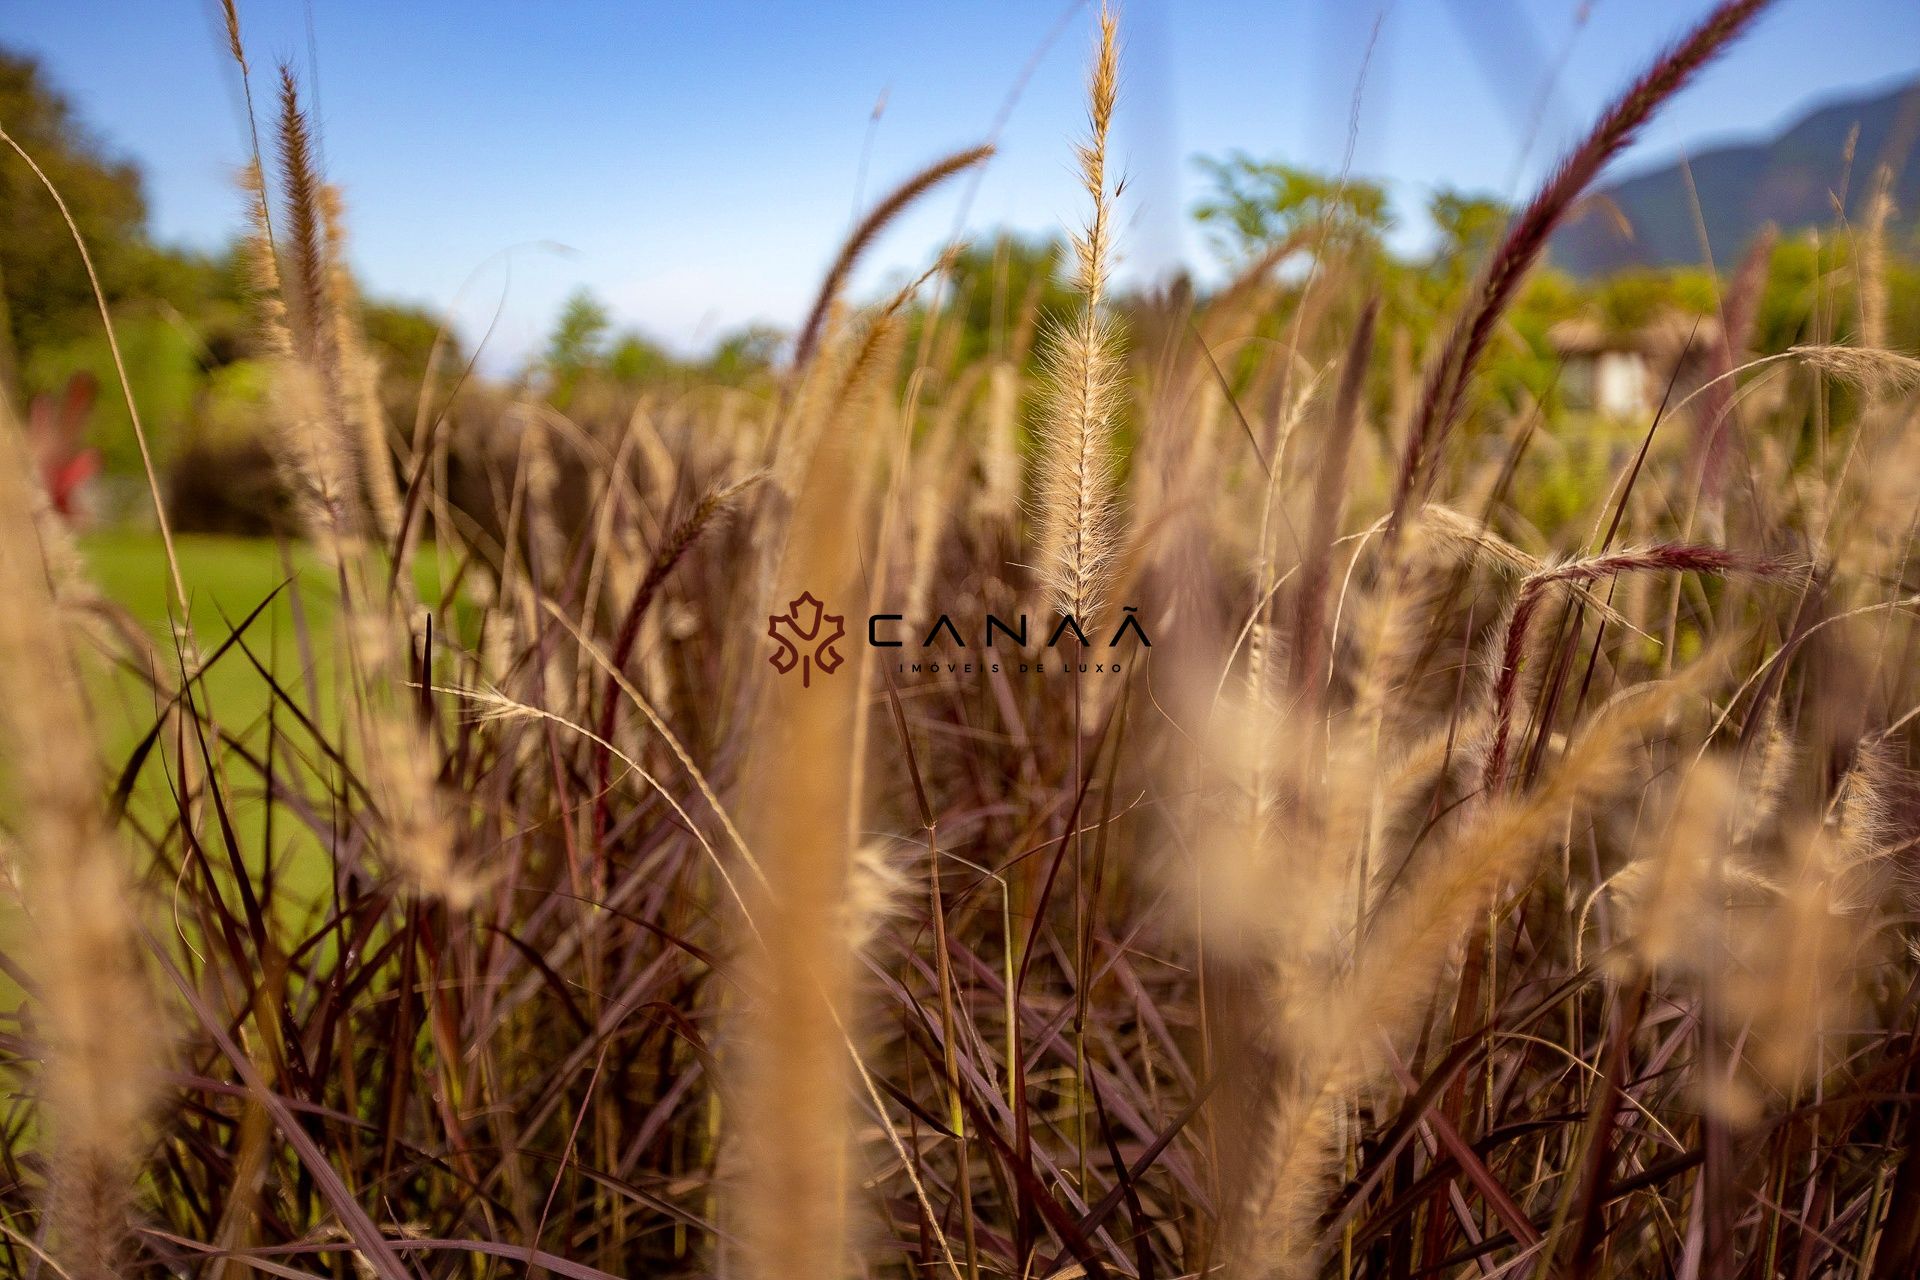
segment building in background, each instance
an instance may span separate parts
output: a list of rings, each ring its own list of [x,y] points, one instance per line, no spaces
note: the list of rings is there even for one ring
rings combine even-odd
[[[1682,396],[1705,380],[1711,352],[1721,340],[1721,328],[1713,318],[1666,312],[1644,325],[1628,330],[1615,329],[1589,317],[1558,322],[1549,331],[1548,340],[1563,362],[1559,385],[1569,407],[1610,417],[1638,417],[1656,410],[1671,381],[1677,396]]]

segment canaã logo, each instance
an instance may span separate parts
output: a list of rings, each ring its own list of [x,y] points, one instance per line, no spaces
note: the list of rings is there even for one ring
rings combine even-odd
[[[801,671],[803,687],[809,687],[814,669],[830,676],[845,661],[834,646],[844,635],[844,615],[824,614],[824,604],[809,592],[805,592],[789,603],[788,613],[769,615],[767,633],[779,646],[768,660],[783,675],[797,668]]]
[[[1096,675],[1119,675],[1126,669],[1122,658],[1153,646],[1136,606],[1126,605],[1104,646],[1098,642],[1105,628],[1092,636],[1073,614],[1061,614],[1051,628],[1031,628],[1027,613],[1016,614],[1011,621],[990,613],[957,623],[952,615],[940,613],[921,638],[917,627],[907,632],[904,614],[876,613],[868,617],[865,644],[873,650],[907,649],[917,636],[918,660],[892,659],[900,675],[974,674],[978,671],[1042,675],[1078,672]],[[813,673],[832,674],[845,662],[836,645],[845,637],[844,615],[825,614],[823,603],[809,591],[790,601],[787,613],[770,615],[766,632],[779,646],[767,659],[783,675],[799,669],[804,687],[810,687]],[[980,660],[951,650],[971,651],[979,641]],[[1114,653],[1130,638],[1132,642],[1124,652]],[[944,658],[931,651],[948,651]],[[1064,650],[1064,656],[1046,656]]]

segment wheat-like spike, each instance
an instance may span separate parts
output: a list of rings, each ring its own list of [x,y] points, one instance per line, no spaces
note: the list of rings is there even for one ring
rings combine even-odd
[[[333,309],[322,183],[315,166],[310,130],[290,67],[282,66],[278,129],[281,189],[286,213],[287,246],[276,267],[268,268],[275,255],[267,232],[264,197],[256,207],[254,270],[258,281],[276,280],[282,305],[267,312],[269,340],[278,346],[276,327],[284,316],[287,348],[293,359],[283,361],[276,393],[289,444],[287,469],[312,531],[336,547],[352,542],[357,532],[355,493],[358,445],[347,433],[340,350]]]
[[[1769,699],[1758,736],[1759,747],[1751,769],[1747,766],[1752,757],[1742,763],[1742,802],[1734,824],[1733,836],[1736,842],[1747,842],[1769,825],[1781,807],[1797,761],[1797,745],[1777,702]]]
[[[1746,959],[1751,968],[1730,973],[1729,1003],[1751,1033],[1744,1057],[1764,1080],[1788,1091],[1800,1087],[1817,1065],[1825,1039],[1846,1018],[1863,949],[1874,944],[1874,929],[1864,928],[1858,893],[1860,876],[1844,834],[1801,823],[1790,834],[1783,874],[1774,903],[1749,934]]]
[[[1692,572],[1720,576],[1738,573],[1773,578],[1788,571],[1788,564],[1708,546],[1662,544],[1653,547],[1606,554],[1551,567],[1529,576],[1522,584],[1504,630],[1504,640],[1494,685],[1494,734],[1485,765],[1483,786],[1491,796],[1505,781],[1508,746],[1519,675],[1531,622],[1548,590],[1556,585],[1589,583],[1618,574],[1657,571]]]
[[[920,289],[947,269],[949,255],[943,254],[932,266],[880,304],[867,309],[845,340],[831,345],[821,357],[819,376],[807,376],[801,383],[785,418],[783,432],[769,443],[776,445],[772,460],[773,475],[781,491],[796,492],[821,443],[822,434],[871,389],[875,381],[898,357],[905,309]]]
[[[1920,385],[1920,359],[1895,351],[1826,344],[1804,344],[1791,347],[1788,352],[1821,372],[1868,390],[1901,390]]]
[[[1633,750],[1712,674],[1705,662],[1666,685],[1641,688],[1595,717],[1569,753],[1551,763],[1532,792],[1488,798],[1446,833],[1383,904],[1337,975],[1285,952],[1276,957],[1276,998],[1282,1028],[1275,1038],[1285,1057],[1261,1115],[1259,1162],[1243,1191],[1230,1274],[1289,1278],[1316,1274],[1317,1216],[1333,1171],[1338,1137],[1332,1126],[1339,1101],[1368,1083],[1379,1061],[1375,1046],[1411,1035],[1460,943],[1504,886],[1519,876],[1568,818],[1617,790],[1629,776]],[[1306,882],[1295,881],[1286,900],[1294,929],[1315,906]]]
[[[349,432],[360,455],[361,469],[375,529],[390,547],[397,541],[401,517],[401,502],[384,412],[379,395],[380,366],[368,348],[357,321],[355,289],[346,265],[344,214],[339,189],[330,183],[321,188],[322,223],[327,245],[327,280],[330,319],[343,382],[341,398]]]
[[[1440,503],[1426,503],[1420,514],[1420,532],[1468,566],[1485,566],[1502,577],[1523,579],[1548,568],[1547,564],[1500,536],[1483,522]],[[1563,580],[1564,591],[1609,624],[1642,634],[1626,617],[1578,581]]]
[[[1461,938],[1501,887],[1529,865],[1541,845],[1562,827],[1569,812],[1588,807],[1626,783],[1634,750],[1646,735],[1664,726],[1678,707],[1701,692],[1715,676],[1710,658],[1662,684],[1637,686],[1587,723],[1565,754],[1548,765],[1533,788],[1521,795],[1489,796],[1427,856],[1382,909],[1356,957],[1348,998],[1341,1000],[1337,1016],[1349,1027],[1341,1042],[1367,1046],[1381,1031],[1395,1037],[1408,1031]]]
[[[456,864],[456,833],[439,792],[440,758],[406,691],[414,658],[407,596],[376,598],[377,567],[360,532],[363,520],[358,459],[367,453],[373,470],[390,467],[371,382],[371,361],[348,359],[360,344],[348,321],[351,288],[338,254],[339,209],[315,166],[311,132],[290,67],[281,66],[279,127],[280,185],[285,208],[285,253],[276,255],[267,234],[264,198],[251,172],[247,181],[255,193],[254,269],[261,283],[279,282],[287,339],[273,387],[288,446],[284,463],[310,528],[329,554],[339,578],[338,627],[342,660],[343,720],[353,727],[378,825],[375,853],[418,892],[440,899],[458,911],[471,903],[481,884]],[[385,504],[372,477],[376,515],[398,521],[398,493],[389,489]]]
[[[1390,514],[1390,537],[1397,537],[1401,522],[1459,414],[1467,384],[1491,340],[1498,321],[1545,248],[1553,230],[1609,160],[1630,143],[1654,111],[1754,21],[1768,0],[1724,0],[1688,34],[1656,61],[1607,109],[1586,139],[1562,161],[1524,210],[1514,219],[1497,251],[1492,255],[1466,307],[1431,367],[1403,449]]]
[[[858,260],[886,226],[915,201],[958,174],[989,159],[995,151],[991,145],[981,145],[948,155],[914,174],[881,200],[848,237],[829,269],[794,345],[793,368],[798,374],[809,367],[827,327],[828,318]]]
[[[221,0],[224,21],[230,55],[241,69],[244,74],[248,68],[241,32],[239,17],[235,0]]]
[[[243,257],[259,311],[262,335],[268,355],[280,360],[293,356],[294,350],[274,236],[272,212],[251,78],[251,69],[247,60],[235,0],[221,0],[230,55],[239,69],[252,151],[238,181],[246,197],[248,231],[243,242]],[[287,86],[283,68],[283,93]]]
[[[1088,224],[1074,238],[1075,282],[1082,299],[1077,318],[1053,331],[1044,363],[1051,386],[1044,425],[1039,492],[1041,541],[1038,571],[1057,610],[1084,620],[1097,611],[1114,554],[1113,438],[1122,371],[1116,338],[1102,309],[1110,269],[1113,195],[1107,184],[1107,147],[1117,84],[1116,18],[1104,9],[1100,19],[1100,40],[1089,83],[1090,138],[1077,148],[1083,185],[1093,204]]]
[[[1853,761],[1835,791],[1835,831],[1840,856],[1851,864],[1861,864],[1877,858],[1899,838],[1900,826],[1892,781],[1900,771],[1900,761],[1885,740],[1869,738],[1858,743]]]
[[[243,168],[239,183],[248,200],[248,233],[243,244],[249,279],[260,309],[262,335],[269,354],[276,357],[292,357],[293,343],[271,229],[271,215],[265,178],[257,157]]]
[[[256,197],[256,205],[249,213],[256,216],[257,229],[271,254],[273,242],[271,219],[262,172],[263,164],[257,113],[252,89],[251,68],[246,56],[236,0],[221,0],[229,53],[239,70],[251,146],[248,170],[252,179],[247,188]],[[278,286],[276,282],[270,291],[277,292]]]
[[[285,288],[298,354],[326,374],[338,371],[332,326],[323,319],[329,311],[328,258],[322,203],[322,183],[314,160],[310,128],[291,68],[283,64],[281,71],[278,134],[282,190],[287,220],[288,247]]]
[[[1892,190],[1894,175],[1890,165],[1882,164],[1877,168],[1866,206],[1857,257],[1857,287],[1860,312],[1860,345],[1870,348],[1884,347],[1887,337],[1888,296],[1886,274],[1887,248],[1886,226],[1895,212]]]
[[[728,1272],[768,1280],[785,1276],[836,1278],[851,1274],[849,1244],[853,1229],[846,1045],[838,1029],[853,1019],[852,957],[845,921],[851,860],[856,848],[862,689],[855,670],[815,679],[809,689],[798,681],[771,678],[762,686],[744,828],[766,872],[748,899],[753,934],[743,961],[750,997],[741,1012],[734,1133],[747,1163],[727,1205],[739,1222],[739,1265]],[[865,544],[871,483],[870,442],[864,431],[822,431],[797,479],[786,542],[767,582],[768,599],[794,601],[803,590],[830,604],[859,599],[857,550]],[[855,379],[829,412],[860,404],[873,384],[871,373],[890,367],[898,325],[890,314],[876,320],[869,351],[852,353],[849,369]],[[844,409],[853,422],[866,420],[852,407]]]
[[[1630,867],[1632,913],[1625,951],[1626,962],[1645,975],[1698,961],[1703,953],[1703,925],[1713,906],[1713,892],[1722,879],[1733,821],[1747,798],[1737,789],[1737,772],[1723,761],[1706,759],[1683,776],[1672,794],[1657,844]]]
[[[140,930],[122,857],[102,804],[103,786],[81,679],[34,523],[35,489],[24,441],[8,407],[0,402],[0,594],[8,603],[0,612],[0,757],[9,783],[9,827],[18,833],[16,882],[30,923],[25,954],[35,993],[33,1026],[42,1064],[38,1089],[46,1136],[46,1235],[57,1273],[72,1280],[115,1280],[130,1237],[129,1213],[142,1149],[141,1132],[163,1050],[161,1021],[142,968]]]

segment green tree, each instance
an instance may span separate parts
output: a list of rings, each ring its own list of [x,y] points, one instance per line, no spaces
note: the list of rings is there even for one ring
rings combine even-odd
[[[1705,316],[1716,309],[1716,285],[1711,276],[1699,268],[1638,269],[1623,270],[1597,282],[1593,287],[1595,307],[1600,321],[1611,334],[1632,335],[1668,315]]]
[[[465,368],[466,354],[450,331],[443,332],[442,317],[419,306],[375,301],[363,298],[359,309],[361,329],[380,370],[379,393],[381,404],[390,421],[408,433],[412,432],[436,343],[440,346],[439,363],[434,366],[435,398],[448,394]]]
[[[962,331],[953,356],[957,368],[989,354],[1008,356],[1024,325],[1030,330],[1034,317],[1069,315],[1078,298],[1060,278],[1065,249],[1058,239],[1001,235],[989,242],[972,244],[954,258],[947,271],[950,289],[949,320],[957,316]],[[1029,339],[1024,357],[1031,361],[1034,345]]]
[[[1510,215],[1509,207],[1497,198],[1463,192],[1449,187],[1441,187],[1429,200],[1427,213],[1439,236],[1435,251],[1436,261],[1443,267],[1465,273],[1477,266],[1501,236]]]
[[[783,332],[771,326],[756,323],[731,332],[718,341],[702,366],[703,375],[714,382],[737,386],[759,377],[772,369],[787,338]]]
[[[1243,261],[1298,232],[1320,228],[1335,245],[1374,250],[1394,221],[1387,195],[1381,184],[1352,177],[1332,177],[1278,161],[1260,161],[1236,150],[1223,159],[1200,156],[1195,162],[1211,181],[1212,193],[1194,208],[1194,216],[1208,232],[1215,251],[1230,262]]]
[[[404,304],[367,301],[361,305],[361,327],[368,341],[380,359],[385,376],[415,387],[424,379],[434,346],[442,337],[442,319],[425,308]],[[458,370],[463,354],[450,337],[441,357],[441,370]]]
[[[630,386],[637,386],[659,381],[679,373],[681,366],[671,355],[658,345],[637,332],[625,331],[616,338],[606,353],[605,362],[606,373],[615,381]]]
[[[69,102],[52,88],[38,64],[30,58],[0,49],[0,126],[34,159],[61,194],[95,262],[110,298],[120,296],[146,251],[143,233],[145,210],[138,173],[129,163],[112,159],[80,123]],[[21,353],[79,338],[97,320],[87,275],[57,205],[27,164],[9,148],[0,152],[0,377],[13,392]]]
[[[597,366],[602,358],[611,323],[609,311],[584,287],[572,294],[564,305],[549,339],[541,365],[551,382],[553,403],[558,407],[564,408],[584,375]]]

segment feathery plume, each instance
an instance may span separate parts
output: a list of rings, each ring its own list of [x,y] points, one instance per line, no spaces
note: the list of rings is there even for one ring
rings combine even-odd
[[[1886,345],[1888,301],[1887,278],[1887,224],[1895,212],[1892,190],[1894,175],[1890,165],[1884,164],[1877,167],[1866,205],[1857,256],[1857,285],[1860,313],[1860,344],[1870,349]]]
[[[1770,223],[1758,234],[1744,256],[1722,300],[1722,340],[1713,349],[1708,382],[1704,384],[1697,445],[1703,500],[1716,509],[1725,484],[1726,460],[1737,431],[1733,373],[1751,335],[1778,231]]]
[[[614,671],[623,671],[630,660],[649,609],[666,579],[709,527],[738,509],[743,495],[766,478],[766,472],[755,472],[733,483],[710,489],[662,542],[624,612],[609,658]],[[606,805],[610,785],[611,745],[622,706],[616,677],[610,673],[604,683],[597,729],[599,744],[596,749],[597,829],[604,832],[606,824]]]
[[[764,872],[749,895],[743,924],[749,994],[741,1015],[734,1139],[746,1150],[743,1176],[728,1193],[740,1230],[742,1273],[757,1280],[801,1274],[833,1280],[849,1273],[851,1224],[848,1029],[855,1022],[851,940],[846,927],[861,789],[863,681],[853,668],[811,683],[779,678],[761,661],[764,676],[751,750],[754,785],[743,827]],[[792,454],[796,469],[786,539],[762,587],[775,612],[808,592],[830,608],[861,599],[859,555],[869,534],[872,440],[865,430],[814,429],[809,446]],[[881,309],[846,360],[833,395],[818,406],[824,417],[846,413],[852,422],[876,421],[873,389],[897,352],[897,305]]]
[[[1429,372],[1410,427],[1395,482],[1389,529],[1396,532],[1418,484],[1445,443],[1458,415],[1466,389],[1502,315],[1545,248],[1550,235],[1605,164],[1630,143],[1653,112],[1753,22],[1769,0],[1724,0],[1684,38],[1659,58],[1606,111],[1583,143],[1565,158],[1508,229]]]
[[[396,545],[401,521],[401,502],[384,411],[379,396],[380,366],[364,342],[356,314],[356,293],[345,262],[345,228],[342,203],[338,188],[328,183],[321,188],[322,223],[328,250],[327,281],[334,346],[340,361],[342,409],[357,452],[375,530],[389,547]]]
[[[1864,389],[1900,390],[1920,385],[1920,359],[1895,351],[1826,344],[1805,344],[1791,347],[1788,352],[1814,369]]]
[[[72,1280],[116,1280],[131,1234],[130,1210],[142,1151],[142,1130],[163,1050],[160,1020],[142,967],[140,933],[121,850],[109,825],[85,696],[33,519],[36,502],[28,457],[10,409],[0,403],[0,597],[0,747],[18,830],[18,887],[31,924],[28,965],[37,999],[34,1024],[41,1062],[39,1090],[47,1132],[47,1220],[51,1254],[61,1274]]]
[[[275,247],[272,236],[270,206],[265,176],[257,158],[249,160],[241,173],[239,184],[248,201],[248,232],[244,243],[249,282],[261,313],[262,332],[269,354],[284,358],[293,356],[293,340],[289,327]]]
[[[356,442],[349,438],[326,228],[323,185],[315,166],[310,130],[290,66],[281,68],[278,132],[281,189],[287,230],[285,253],[277,253],[268,232],[263,184],[256,189],[252,257],[256,283],[278,285],[265,315],[269,346],[277,350],[286,344],[274,390],[288,445],[287,473],[313,533],[337,548],[358,537]],[[250,170],[245,181],[252,184],[256,172]]]
[[[798,373],[809,368],[825,330],[830,313],[860,257],[883,230],[911,204],[956,175],[991,158],[995,149],[990,145],[981,145],[951,154],[931,164],[904,181],[874,207],[847,238],[828,271],[796,339],[792,368]]]
[[[308,119],[300,101],[297,83],[289,65],[280,68],[280,111],[278,125],[280,172],[287,228],[285,297],[292,320],[297,353],[325,376],[331,396],[337,383],[338,360],[333,326],[327,321],[331,299],[321,180],[315,162]]]
[[[1363,310],[1348,349],[1321,458],[1303,564],[1297,634],[1293,657],[1293,678],[1296,689],[1308,689],[1319,666],[1324,641],[1323,624],[1333,543],[1345,498],[1347,468],[1360,415],[1366,372],[1372,351],[1374,330],[1379,310],[1378,297],[1370,298]]]
[[[1090,136],[1077,150],[1083,187],[1092,200],[1092,212],[1084,229],[1074,237],[1075,283],[1082,300],[1076,320],[1051,331],[1046,363],[1050,386],[1041,461],[1042,477],[1037,498],[1041,531],[1038,571],[1057,610],[1085,620],[1099,608],[1114,552],[1113,446],[1122,373],[1116,339],[1103,307],[1111,260],[1113,192],[1107,182],[1107,147],[1117,85],[1116,18],[1103,9],[1098,47],[1089,82]]]
[[[1507,751],[1518,680],[1531,622],[1548,588],[1564,583],[1589,583],[1621,573],[1656,571],[1692,572],[1716,575],[1741,574],[1768,577],[1786,572],[1788,566],[1778,561],[1750,556],[1715,547],[1665,543],[1651,548],[1606,554],[1553,567],[1530,576],[1522,584],[1504,630],[1504,638],[1493,690],[1493,735],[1484,770],[1483,787],[1490,796],[1505,782]]]
[[[1668,971],[1701,958],[1703,924],[1716,906],[1714,892],[1722,877],[1733,823],[1742,799],[1734,770],[1721,761],[1706,759],[1687,772],[1672,790],[1656,847],[1628,867],[1621,882],[1632,910],[1625,948],[1626,961],[1642,975]]]

